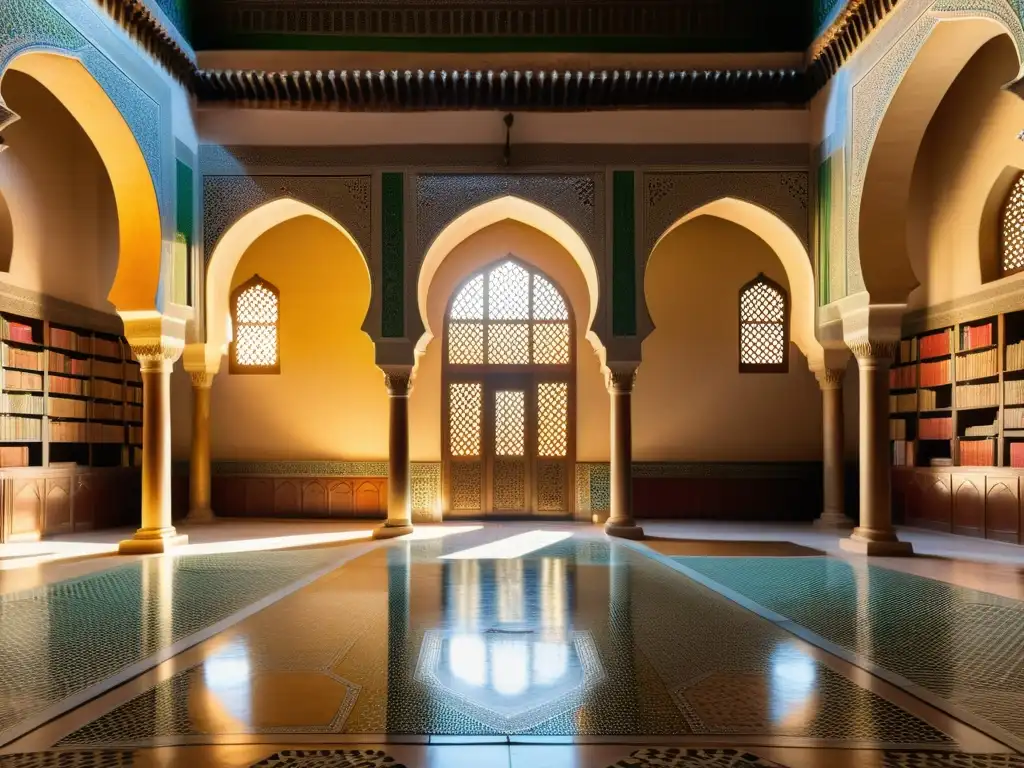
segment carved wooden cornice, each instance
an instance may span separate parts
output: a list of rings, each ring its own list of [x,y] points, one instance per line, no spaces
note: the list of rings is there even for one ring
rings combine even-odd
[[[829,27],[812,45],[810,62],[806,72],[810,96],[817,92],[843,65],[853,54],[870,33],[895,9],[900,0],[847,0],[846,7]]]
[[[186,51],[181,47],[158,19],[151,13],[142,0],[96,0],[115,21],[176,79],[191,92],[198,72],[196,65]]]

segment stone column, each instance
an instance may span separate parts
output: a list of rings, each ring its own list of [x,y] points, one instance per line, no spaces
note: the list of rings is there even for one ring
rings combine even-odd
[[[211,390],[214,374],[204,371],[191,371],[193,398],[193,417],[190,462],[190,503],[188,516],[186,520],[189,524],[203,524],[215,521],[211,503],[210,415]]]
[[[844,513],[844,476],[845,472],[844,457],[844,422],[842,381],[845,371],[840,368],[826,368],[815,372],[822,393],[823,463],[823,511],[815,521],[815,525],[826,528],[843,528],[852,527],[852,523]]]
[[[607,381],[611,404],[611,451],[610,486],[610,514],[605,526],[606,533],[611,536],[640,540],[644,535],[643,529],[636,525],[633,515],[632,472],[631,400],[636,370],[632,368],[627,370],[613,370],[609,372]]]
[[[389,441],[388,510],[386,523],[374,531],[374,538],[391,538],[411,533],[413,529],[411,517],[411,478],[408,418],[408,401],[411,390],[412,370],[403,368],[385,370],[385,381],[389,398]]]
[[[177,534],[172,522],[171,489],[171,430],[170,407],[170,376],[174,363],[181,354],[184,346],[182,340],[164,336],[154,343],[148,339],[141,343],[134,342],[130,329],[126,327],[126,334],[141,368],[143,409],[142,480],[142,526],[131,539],[120,542],[119,549],[120,554],[147,554],[160,553],[187,542],[187,536]]]
[[[854,344],[851,348],[857,358],[860,391],[859,432],[859,467],[860,521],[850,537],[839,542],[844,550],[865,555],[898,556],[912,554],[912,545],[899,541],[892,526],[891,511],[891,470],[888,439],[889,400],[889,373],[898,341],[868,341]]]

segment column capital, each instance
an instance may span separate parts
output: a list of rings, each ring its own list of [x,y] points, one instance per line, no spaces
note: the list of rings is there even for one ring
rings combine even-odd
[[[207,389],[211,387],[215,374],[214,372],[193,370],[188,372],[191,378],[192,386],[197,389]]]
[[[384,375],[385,383],[389,396],[394,397],[407,397],[411,394],[413,378],[413,366],[387,366],[382,368]]]
[[[849,347],[859,362],[874,361],[889,363],[895,359],[899,344],[899,340],[868,340],[856,342]]]
[[[615,365],[609,364],[605,370],[605,374],[606,386],[610,394],[627,394],[631,393],[634,387],[638,368],[636,365]]]
[[[174,364],[182,355],[185,345],[185,321],[153,311],[141,312],[119,312],[124,324],[126,337],[143,372],[170,372]]]
[[[819,384],[820,390],[830,390],[841,389],[844,375],[845,375],[845,369],[837,368],[825,368],[814,371],[814,374]]]

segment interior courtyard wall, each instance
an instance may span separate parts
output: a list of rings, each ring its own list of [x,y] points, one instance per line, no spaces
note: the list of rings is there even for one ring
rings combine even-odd
[[[259,237],[242,257],[234,273],[232,289],[257,274],[280,290],[279,345],[281,372],[275,375],[230,374],[228,357],[223,358],[220,373],[214,378],[211,411],[211,455],[214,460],[383,460],[387,459],[388,407],[383,375],[374,363],[374,345],[361,328],[370,300],[370,279],[362,256],[348,238],[328,223],[310,216],[301,216],[278,225]],[[172,405],[174,456],[181,461],[189,456],[191,398],[188,375],[176,373]]]
[[[410,404],[410,446],[412,461],[440,461],[442,444],[441,390],[444,316],[451,296],[465,279],[482,268],[511,254],[547,274],[564,292],[572,306],[576,323],[577,460],[583,462],[609,461],[610,407],[597,355],[584,335],[586,319],[589,315],[589,296],[584,276],[568,251],[545,233],[517,221],[505,220],[484,228],[464,240],[450,252],[438,268],[427,294],[427,312],[431,327],[440,333],[430,343],[419,361]]]
[[[105,312],[113,312],[113,306],[106,300],[117,270],[118,248],[117,214],[109,178],[96,149],[73,117],[48,90],[30,76],[9,70],[2,79],[2,98],[21,118],[3,132],[8,149],[0,154],[0,190],[10,209],[13,237],[10,271],[0,275],[1,282]]]
[[[819,460],[821,455],[821,412],[819,388],[804,358],[793,344],[789,344],[789,372],[784,374],[739,374],[739,291],[760,272],[788,289],[787,275],[779,259],[766,243],[748,230],[720,218],[704,215],[679,226],[662,240],[652,254],[645,274],[645,292],[655,329],[645,342],[633,398],[633,458],[638,461],[781,461]]]
[[[1024,143],[1016,137],[1024,125],[1024,101],[1001,88],[1016,75],[1017,59],[1013,43],[1004,35],[985,45],[968,63],[945,96],[930,123],[915,164],[908,224],[908,241],[911,264],[920,284],[910,296],[910,309],[918,309],[958,299],[978,291],[986,280],[998,276],[996,268],[999,258],[999,211],[1014,174],[1006,169],[1024,168]],[[996,204],[988,214],[985,209],[991,193]],[[1020,275],[1007,280],[1022,280]]]

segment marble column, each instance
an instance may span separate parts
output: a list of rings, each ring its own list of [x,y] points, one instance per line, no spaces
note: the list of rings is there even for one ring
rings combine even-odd
[[[120,542],[118,551],[123,554],[145,554],[162,553],[176,546],[187,543],[187,537],[177,533],[172,523],[171,485],[171,459],[170,376],[174,363],[182,353],[183,342],[165,337],[160,343],[131,344],[141,369],[143,408],[142,481],[142,526],[131,539]]]
[[[898,556],[912,554],[912,544],[898,540],[892,525],[891,508],[891,470],[888,434],[889,410],[889,373],[898,341],[869,341],[851,345],[858,364],[860,409],[859,414],[859,473],[860,515],[859,524],[848,538],[839,543],[844,550],[865,555]]]
[[[186,521],[190,524],[202,524],[214,522],[214,515],[211,505],[210,413],[211,390],[214,374],[203,371],[191,371],[193,398],[193,415],[190,463],[190,500],[189,513]]]
[[[823,510],[814,525],[826,528],[852,528],[852,523],[844,512],[844,484],[845,464],[843,396],[842,381],[845,371],[840,368],[826,368],[815,372],[822,393],[823,463]]]
[[[411,515],[411,474],[409,445],[408,402],[411,389],[411,369],[385,370],[385,381],[389,398],[389,437],[388,504],[387,519],[384,525],[374,531],[373,538],[391,538],[411,533],[413,529]]]
[[[610,486],[610,514],[605,526],[606,533],[611,536],[640,540],[644,535],[643,529],[636,524],[633,514],[631,401],[635,375],[635,369],[609,372],[607,381],[611,404],[611,451]]]

